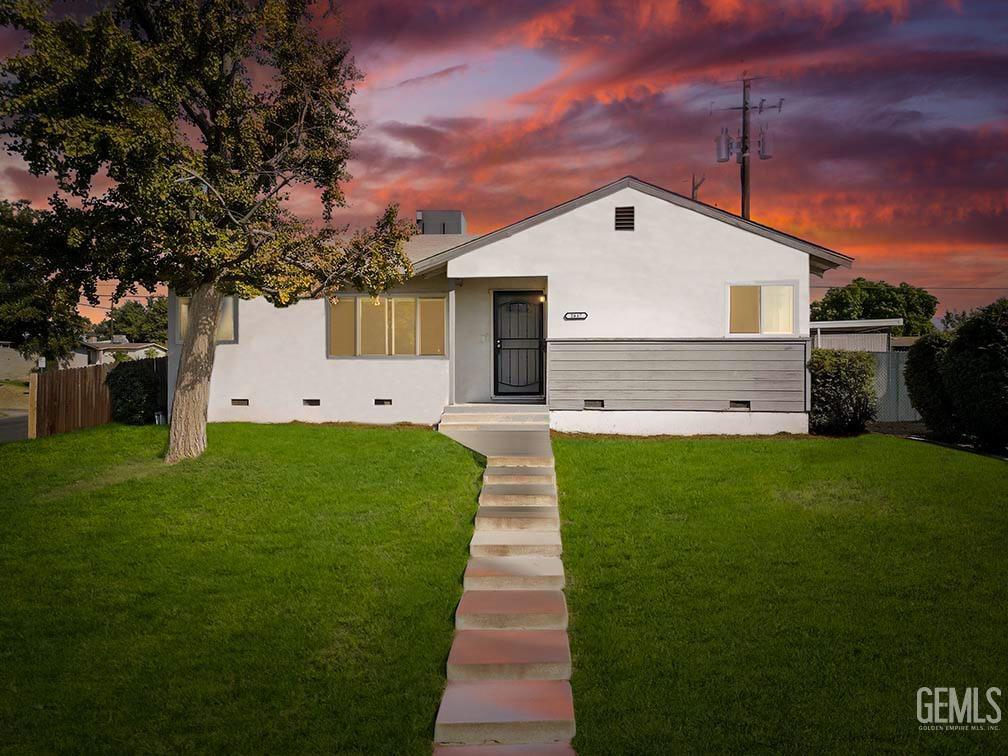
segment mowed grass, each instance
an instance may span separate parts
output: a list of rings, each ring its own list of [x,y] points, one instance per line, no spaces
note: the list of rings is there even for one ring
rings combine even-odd
[[[1003,753],[1008,749],[1008,726],[1003,719],[997,732],[921,732],[916,716],[916,691],[923,686],[980,687],[981,702],[988,686],[1000,687],[1002,710],[1008,697],[1008,464],[998,460],[891,437],[871,435],[848,439],[753,439],[640,440],[561,437],[554,438],[568,585],[579,754],[719,752],[808,753],[952,752]]]
[[[211,425],[208,451],[202,459],[167,468],[160,461],[167,438],[163,429],[113,426],[36,441],[0,446],[0,749],[12,751],[303,753],[340,752],[427,753],[441,690],[481,470],[478,461],[464,449],[429,430],[409,428]]]

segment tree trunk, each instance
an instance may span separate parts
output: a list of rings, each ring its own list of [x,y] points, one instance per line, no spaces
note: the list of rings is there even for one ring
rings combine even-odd
[[[166,463],[173,464],[182,460],[199,457],[206,449],[206,428],[210,381],[215,355],[215,335],[222,296],[212,284],[200,284],[193,293],[189,304],[187,329],[183,336],[183,342],[172,406],[168,452],[165,459]]]

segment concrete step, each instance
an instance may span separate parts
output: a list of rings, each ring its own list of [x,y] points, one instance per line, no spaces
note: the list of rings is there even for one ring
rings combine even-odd
[[[487,467],[484,472],[483,481],[485,485],[503,485],[524,484],[555,485],[555,472],[553,468],[547,467],[532,467],[507,466],[503,467]]]
[[[513,505],[509,506],[485,505],[479,507],[475,519],[475,527],[476,531],[497,530],[522,530],[555,531],[559,529],[559,509],[555,506],[529,506]]]
[[[492,455],[487,457],[487,467],[523,467],[554,468],[554,456],[516,455]]]
[[[476,629],[521,630],[561,630],[567,628],[568,614],[563,591],[537,590],[498,590],[480,591],[464,591],[456,611],[456,627],[460,630]]]
[[[528,483],[522,484],[498,484],[484,485],[479,496],[479,504],[484,505],[547,506],[557,506],[557,489],[553,483],[544,484]]]
[[[549,423],[538,420],[489,420],[485,421],[475,420],[447,420],[443,417],[437,426],[437,430],[473,430],[501,432],[505,431],[534,430],[543,432],[549,427]]]
[[[475,531],[470,543],[470,555],[476,557],[533,555],[542,556],[560,556],[562,549],[560,533],[555,531],[503,530]]]
[[[551,743],[547,744],[538,743],[534,744],[486,745],[439,745],[434,748],[434,756],[576,756],[576,752],[569,743]]]
[[[571,661],[567,632],[562,630],[464,630],[456,633],[447,664],[447,680],[541,679],[568,680],[571,674]]]
[[[464,589],[469,590],[560,590],[565,586],[565,576],[562,561],[559,557],[514,556],[502,557],[471,557],[467,565],[464,578]]]
[[[507,413],[536,413],[548,416],[549,411],[544,403],[525,402],[521,403],[515,402],[511,403],[499,402],[491,403],[469,404],[459,404],[449,405],[444,408],[443,413],[447,415],[464,414],[478,414],[502,412]]]
[[[489,424],[480,426],[448,423],[439,426],[439,432],[486,457],[519,457],[523,456],[536,457],[549,457],[552,453],[548,426],[544,424]]]
[[[445,689],[435,724],[435,742],[442,744],[454,743],[465,744],[553,743],[569,741],[575,734],[573,702],[570,684],[566,681],[459,681],[449,682]]]
[[[560,511],[554,506],[549,507],[527,506],[507,506],[485,505],[476,510],[476,530],[559,530],[560,524]]]

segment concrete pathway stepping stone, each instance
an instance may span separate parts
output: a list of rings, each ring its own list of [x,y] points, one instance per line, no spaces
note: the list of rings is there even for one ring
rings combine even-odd
[[[477,439],[488,459],[470,546],[470,559],[463,579],[464,591],[456,612],[456,633],[447,664],[447,682],[435,723],[435,753],[444,756],[571,756],[575,724],[572,692],[570,687],[571,661],[567,631],[568,615],[563,589],[565,585],[555,471],[549,440],[548,411],[537,422],[514,406],[508,412],[482,411],[474,404],[463,408],[446,408],[443,432],[465,445],[469,439]],[[520,422],[526,425],[519,433],[513,429]],[[519,452],[522,443],[527,443],[526,455]]]

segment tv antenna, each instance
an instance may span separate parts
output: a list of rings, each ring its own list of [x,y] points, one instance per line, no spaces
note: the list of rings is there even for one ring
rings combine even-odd
[[[726,127],[722,128],[721,132],[715,140],[717,162],[721,163],[728,162],[734,154],[740,167],[741,203],[741,217],[748,220],[750,216],[750,114],[754,109],[759,115],[769,110],[781,113],[784,99],[780,98],[776,105],[767,105],[766,99],[762,98],[757,106],[750,104],[750,87],[753,80],[763,78],[746,76],[744,71],[741,77],[742,87],[742,105],[722,109],[724,110],[741,111],[741,131],[733,138]],[[766,124],[760,124],[757,144],[758,155],[761,160],[771,159],[773,155],[773,145],[771,135]]]
[[[694,201],[698,201],[699,189],[706,180],[706,176],[702,173],[699,180],[694,172],[691,176],[691,199]]]

